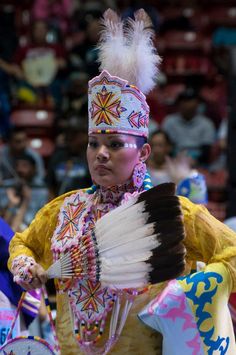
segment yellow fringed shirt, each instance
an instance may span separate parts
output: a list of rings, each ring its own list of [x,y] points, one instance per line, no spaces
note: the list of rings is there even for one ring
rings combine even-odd
[[[236,291],[236,234],[226,226],[211,215],[205,207],[191,203],[187,198],[180,197],[184,218],[184,222],[186,233],[185,245],[187,250],[186,261],[186,274],[190,271],[192,263],[196,263],[196,261],[202,261],[208,264],[210,263],[221,262],[226,266],[230,276],[230,287],[232,291]],[[50,202],[40,210],[31,224],[23,233],[16,233],[10,244],[10,249],[9,268],[11,269],[12,262],[14,258],[22,254],[32,257],[46,269],[52,264],[51,239],[58,220],[59,211],[64,199],[76,191],[72,191],[57,198]],[[161,354],[161,338],[160,334],[143,325],[137,318],[137,314],[164,288],[165,284],[159,284],[151,287],[149,291],[137,297],[131,310],[120,338],[111,353],[115,355],[121,354],[138,355],[148,354],[149,355],[156,355]],[[69,312],[69,304],[66,294],[57,294],[57,332],[60,342],[62,355],[75,355],[82,354],[79,349],[73,336],[72,327]]]

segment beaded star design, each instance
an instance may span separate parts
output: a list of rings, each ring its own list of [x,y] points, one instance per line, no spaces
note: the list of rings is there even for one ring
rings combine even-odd
[[[81,214],[84,212],[85,208],[85,204],[82,202],[80,202],[77,204],[68,203],[65,207],[64,211],[63,212],[63,222],[61,226],[60,233],[58,233],[57,237],[57,241],[62,241],[67,238],[74,238],[75,234],[78,233],[78,224]]]
[[[84,280],[79,282],[78,289],[74,289],[73,291],[69,292],[69,296],[71,300],[74,299],[74,304],[76,304],[76,314],[78,311],[79,319],[83,319],[91,322],[100,320],[101,317],[104,317],[104,312],[107,313],[111,307],[113,299],[113,295],[111,291],[107,288],[101,288],[101,284],[98,282],[93,282],[89,280]]]
[[[94,121],[97,126],[102,123],[104,123],[110,126],[114,125],[114,121],[119,122],[120,120],[120,114],[122,110],[120,106],[121,105],[121,101],[116,96],[113,92],[108,92],[105,86],[103,86],[102,90],[96,94],[96,95],[91,104],[91,117]]]

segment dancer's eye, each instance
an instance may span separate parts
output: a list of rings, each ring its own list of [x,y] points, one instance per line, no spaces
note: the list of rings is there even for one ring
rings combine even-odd
[[[125,142],[117,141],[111,141],[109,145],[110,147],[110,148],[114,149],[118,149],[123,148],[125,144],[123,143]]]
[[[98,148],[98,142],[94,141],[89,141],[88,145],[89,147],[94,149]]]

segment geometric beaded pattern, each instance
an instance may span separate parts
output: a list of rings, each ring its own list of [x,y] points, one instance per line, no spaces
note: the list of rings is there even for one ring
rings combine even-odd
[[[127,81],[115,76],[111,76],[105,69],[101,74],[89,81],[88,101],[89,129],[89,133],[121,133],[147,137],[148,135],[149,107],[147,104],[145,95],[136,87],[132,85],[128,85]]]
[[[74,315],[74,327],[77,340],[81,346],[86,345],[96,344],[102,335],[105,325],[107,315],[113,308],[116,301],[119,296],[121,291],[117,291],[108,287],[101,287],[101,283],[96,280],[96,275],[93,271],[100,268],[92,262],[95,260],[94,250],[90,259],[87,242],[91,241],[90,247],[96,249],[96,245],[92,241],[92,236],[95,222],[102,216],[116,207],[116,197],[120,194],[124,196],[126,191],[133,192],[135,188],[128,184],[125,188],[123,186],[111,194],[111,198],[108,198],[105,191],[102,192],[106,202],[103,204],[95,203],[99,191],[96,185],[84,190],[80,190],[65,199],[60,211],[59,216],[58,224],[52,238],[52,249],[55,261],[59,258],[60,254],[69,251],[74,256],[77,249],[79,259],[89,258],[87,266],[83,267],[83,262],[79,263],[81,268],[80,275],[74,279],[66,280],[58,280],[59,285],[61,290],[68,293],[71,308]],[[146,172],[143,183],[143,189],[146,190],[152,187],[149,174]]]
[[[101,288],[101,284],[98,282],[93,282],[90,280],[75,280],[73,289],[70,289],[68,293],[72,307],[73,312],[77,317],[80,321],[84,321],[86,323],[92,323],[100,320],[105,317],[112,307],[114,302],[114,292],[108,288]]]

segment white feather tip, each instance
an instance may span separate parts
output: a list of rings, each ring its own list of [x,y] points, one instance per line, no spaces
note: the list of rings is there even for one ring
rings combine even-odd
[[[124,24],[116,13],[113,10],[109,9],[104,13],[103,20],[104,29],[101,33],[99,48],[100,49],[99,54],[100,70],[106,70],[112,75],[114,75],[126,80],[131,84],[137,86],[144,94],[148,94],[156,84],[158,69],[161,59],[157,52],[153,42],[154,31],[151,20],[147,13],[142,9],[138,10],[134,16],[136,20],[128,19],[124,31]]]

